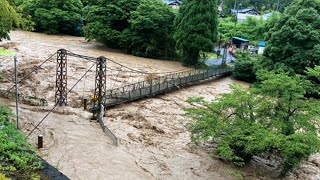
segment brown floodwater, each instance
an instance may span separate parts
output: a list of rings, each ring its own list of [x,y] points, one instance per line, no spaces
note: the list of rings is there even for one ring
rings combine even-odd
[[[119,146],[115,147],[112,142],[102,131],[98,123],[90,121],[92,114],[79,108],[65,107],[56,108],[52,114],[39,126],[30,137],[30,142],[35,145],[37,136],[44,135],[44,148],[38,152],[42,157],[71,179],[95,180],[100,179],[205,179],[238,179],[243,176],[247,179],[270,179],[250,168],[243,170],[236,168],[210,156],[206,150],[192,143],[187,128],[189,121],[184,115],[183,109],[192,106],[185,102],[189,97],[201,96],[212,101],[222,94],[230,92],[230,84],[236,83],[248,88],[248,84],[226,77],[179,90],[163,95],[118,106],[107,110],[105,120],[107,127],[119,138]],[[87,42],[81,37],[46,35],[45,34],[19,31],[15,31],[10,34],[11,38],[9,49],[15,52],[19,60],[20,76],[25,75],[34,67],[53,54],[59,49],[63,48],[76,53],[95,57],[104,56],[124,65],[137,70],[154,73],[177,71],[187,69],[178,62],[167,61],[136,57],[113,50],[108,49],[96,42]],[[55,69],[56,68],[55,57],[53,58],[27,80],[20,84],[20,91],[25,94],[47,99],[49,103],[49,107],[38,107],[21,104],[20,111],[20,126],[26,134],[39,122],[52,107],[54,99]],[[68,104],[75,105],[74,101],[80,100],[84,96],[89,96],[93,94],[95,72],[94,68],[69,95]],[[71,58],[68,62],[68,89],[72,86],[90,66],[90,62],[75,58]],[[13,65],[12,58],[1,57],[1,64],[4,78],[1,83],[1,89],[5,89],[13,85]],[[118,83],[108,84],[109,89],[113,84],[119,85],[129,82],[141,80],[141,76],[129,76],[112,79]],[[2,103],[14,107],[14,103],[10,100],[0,99]],[[7,44],[9,42],[2,42],[0,45]],[[110,74],[111,77],[117,74]]]

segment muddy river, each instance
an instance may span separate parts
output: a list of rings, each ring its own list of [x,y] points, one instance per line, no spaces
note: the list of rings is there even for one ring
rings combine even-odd
[[[76,100],[80,100],[84,96],[89,96],[93,94],[95,70],[94,68],[70,94],[68,102],[72,107],[59,107],[38,127],[30,137],[30,142],[36,146],[37,135],[44,135],[44,148],[38,152],[42,157],[71,179],[79,180],[118,179],[210,179],[214,180],[225,179],[273,179],[264,170],[253,165],[240,169],[219,160],[211,157],[206,148],[193,144],[190,139],[190,134],[187,129],[188,120],[184,115],[183,109],[191,106],[185,102],[189,97],[200,96],[213,100],[220,94],[230,92],[229,84],[238,83],[247,88],[247,84],[234,80],[229,77],[215,80],[156,97],[122,105],[107,110],[105,120],[107,127],[119,138],[119,146],[115,147],[112,142],[102,131],[98,123],[89,120],[93,114],[76,107]],[[15,52],[19,61],[20,76],[25,75],[34,67],[53,54],[59,49],[63,48],[76,53],[95,57],[104,56],[131,68],[141,71],[158,73],[163,72],[177,71],[187,69],[177,62],[164,61],[135,57],[113,50],[108,49],[95,42],[86,42],[84,38],[68,36],[55,36],[14,30],[11,34],[11,41],[0,42],[1,45]],[[56,62],[54,57],[27,80],[20,84],[20,91],[25,94],[44,98],[50,102],[47,107],[32,106],[21,104],[20,111],[20,126],[26,134],[40,121],[53,106]],[[320,161],[316,155],[298,171],[292,174],[288,179],[316,179],[319,172]],[[87,69],[90,63],[76,58],[68,60],[68,88],[70,88]],[[1,83],[1,89],[6,89],[12,85],[13,79],[13,58],[1,57],[1,69],[3,73],[3,79]],[[126,76],[122,81],[118,81],[118,85],[127,82],[129,77],[139,81],[139,76]],[[0,99],[2,103],[6,104],[14,108],[13,100]]]

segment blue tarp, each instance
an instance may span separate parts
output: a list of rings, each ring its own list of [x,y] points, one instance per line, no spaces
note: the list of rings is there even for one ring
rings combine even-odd
[[[258,44],[259,47],[266,47],[266,42],[264,41],[260,41]]]
[[[245,42],[249,42],[249,40],[238,37],[233,37],[233,39],[235,39]]]

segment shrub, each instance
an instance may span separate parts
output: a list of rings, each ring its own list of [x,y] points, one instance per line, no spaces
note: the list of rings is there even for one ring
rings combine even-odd
[[[34,172],[41,168],[41,162],[35,154],[34,150],[29,144],[25,136],[19,131],[16,128],[10,121],[12,115],[9,109],[5,107],[0,105],[0,174],[5,174],[10,177],[12,176],[17,177],[17,173],[27,179],[31,175],[30,172]]]
[[[255,82],[256,80],[255,62],[255,60],[248,55],[245,54],[240,56],[236,62],[235,65],[233,72],[232,73],[234,78],[251,83]]]

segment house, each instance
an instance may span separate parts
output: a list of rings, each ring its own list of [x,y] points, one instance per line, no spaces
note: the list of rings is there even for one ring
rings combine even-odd
[[[263,54],[266,46],[266,42],[264,41],[260,41],[258,44],[258,54]]]
[[[233,15],[237,16],[237,22],[241,23],[247,20],[248,17],[259,18],[261,18],[260,13],[258,10],[254,9],[246,8],[248,9],[232,9],[231,12]]]
[[[246,49],[247,49],[249,44],[249,40],[239,37],[233,37],[232,40],[232,44],[236,46],[237,48]]]
[[[263,15],[262,14],[262,18],[263,20],[267,20],[274,14],[272,13],[268,13]]]
[[[240,14],[256,15],[260,15],[261,13],[257,10],[253,8],[248,8],[244,9],[231,9],[231,14],[235,15]]]
[[[182,0],[164,0],[164,3],[168,4],[170,6],[175,9],[178,9],[180,6],[182,2]]]

